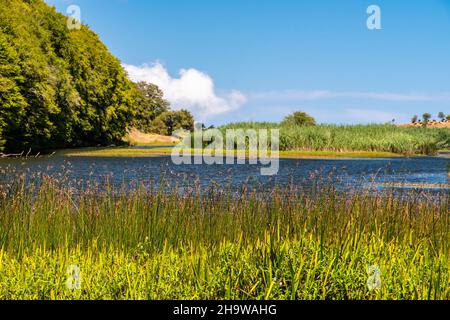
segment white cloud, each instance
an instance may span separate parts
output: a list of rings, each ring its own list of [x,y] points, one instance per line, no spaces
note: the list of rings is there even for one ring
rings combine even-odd
[[[284,90],[280,91],[256,92],[247,94],[250,100],[278,100],[276,101],[285,100],[314,100],[340,98],[361,99],[376,100],[405,102],[420,101],[450,101],[450,93],[446,92],[442,93],[429,94],[423,93],[402,93],[380,92],[368,92],[346,91],[339,92],[324,90],[307,91],[297,90]]]
[[[242,93],[238,91],[232,91],[219,96],[216,94],[213,79],[208,75],[196,69],[180,69],[178,78],[173,78],[161,63],[157,62],[151,65],[147,64],[136,66],[124,64],[124,67],[128,73],[131,80],[136,81],[143,81],[157,85],[164,93],[165,97],[171,104],[173,109],[177,110],[183,108],[190,110],[193,113],[197,120],[202,121],[213,116],[229,112],[237,109],[247,101],[246,96]]]

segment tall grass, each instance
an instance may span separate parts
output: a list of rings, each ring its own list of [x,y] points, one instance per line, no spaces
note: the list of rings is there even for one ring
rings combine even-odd
[[[405,154],[424,154],[429,155],[436,154],[438,150],[450,148],[450,128],[399,127],[392,125],[337,125],[299,126],[284,126],[274,123],[259,123],[251,122],[232,124],[221,127],[221,130],[232,129],[259,129],[276,128],[280,129],[280,149],[287,151],[295,150],[304,151],[367,151],[390,152]]]
[[[402,195],[391,193],[375,195],[367,193],[341,194],[332,189],[324,189],[305,194],[292,186],[265,191],[248,189],[228,190],[213,188],[202,190],[195,186],[181,193],[177,188],[169,189],[163,185],[158,188],[113,189],[73,191],[50,178],[44,178],[37,187],[21,181],[0,192],[0,298],[31,299],[256,299],[450,299],[450,239],[449,196],[429,197],[425,194],[414,192]],[[71,291],[65,285],[67,267],[74,264],[81,267],[82,289]],[[381,289],[370,291],[367,286],[367,267],[377,265],[381,271]]]

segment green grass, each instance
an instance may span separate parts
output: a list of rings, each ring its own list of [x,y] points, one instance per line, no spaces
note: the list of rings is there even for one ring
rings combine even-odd
[[[302,151],[327,151],[336,152],[355,151],[359,152],[364,151],[388,152],[408,155],[415,154],[434,155],[441,149],[450,149],[450,128],[399,127],[391,125],[322,125],[305,127],[295,126],[283,126],[273,123],[256,123],[242,123],[230,124],[219,128],[224,131],[227,129],[260,129],[275,128],[280,129],[280,150],[289,151],[289,150]]]
[[[315,189],[307,195],[293,186],[273,190],[269,195],[248,189],[228,190],[215,187],[204,189],[201,197],[199,187],[194,186],[182,194],[166,186],[150,189],[137,186],[131,189],[115,189],[106,185],[105,192],[92,187],[76,193],[53,179],[43,177],[40,186],[26,187],[22,179],[0,189],[0,299],[445,299],[450,299],[450,240],[449,195],[444,193],[437,199],[413,191],[399,198],[392,194],[372,195],[366,192],[343,195],[331,189]],[[70,291],[65,284],[69,264],[81,267],[81,290]],[[367,267],[377,265],[381,271],[381,289],[370,291],[367,286]]]
[[[137,142],[133,141],[128,143],[132,146],[145,147],[160,147],[175,146],[179,143],[177,142],[166,142],[160,141],[148,142],[142,143],[144,142]]]
[[[163,148],[141,149],[129,147],[106,147],[104,148],[87,148],[75,150],[65,150],[58,153],[59,155],[64,156],[74,157],[78,156],[95,157],[142,157],[161,156],[165,156],[170,155],[173,149],[171,148]]]
[[[380,158],[406,156],[435,155],[439,152],[446,152],[450,147],[450,129],[446,128],[400,127],[389,125],[357,125],[351,126],[321,125],[309,127],[295,127],[283,126],[273,123],[238,123],[220,127],[223,132],[228,129],[262,129],[275,128],[280,129],[280,158]],[[162,148],[148,149],[140,149],[123,147],[111,148],[91,148],[75,150],[66,150],[59,153],[70,156],[138,157],[170,155],[173,149],[161,147]],[[201,150],[191,150],[193,154],[201,154]],[[157,143],[150,146],[159,146]]]
[[[398,157],[402,157],[402,155],[396,153],[388,152],[366,151],[344,151],[340,152],[334,151],[280,151],[280,158],[381,158]]]
[[[119,147],[115,148],[91,148],[76,150],[67,150],[59,154],[62,155],[74,157],[78,156],[95,157],[141,157],[164,156],[171,155],[173,149],[169,148],[140,149],[124,147]],[[352,151],[335,152],[331,151],[280,151],[279,156],[281,158],[376,158],[401,157],[402,155],[394,153],[388,152],[362,151],[358,152]],[[194,155],[201,155],[203,150],[187,149],[185,150]],[[237,151],[231,151],[236,155]],[[225,155],[227,151],[221,153]],[[245,153],[248,157],[248,152]]]
[[[129,137],[128,137],[124,139],[124,142],[128,145],[132,146],[145,147],[159,147],[176,146],[179,142],[156,141],[149,142],[145,142],[137,141]]]

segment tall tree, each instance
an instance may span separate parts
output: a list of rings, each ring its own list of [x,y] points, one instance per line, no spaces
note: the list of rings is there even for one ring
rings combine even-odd
[[[151,130],[152,132],[164,135],[171,135],[177,130],[181,129],[191,131],[194,129],[194,119],[192,115],[189,111],[185,110],[178,111],[168,111],[164,112],[160,115],[152,122],[152,126]]]
[[[169,102],[163,98],[163,93],[156,85],[143,82],[138,82],[137,84],[138,92],[135,100],[136,112],[133,122],[133,126],[140,130],[144,132],[150,132],[152,129],[152,122],[159,116],[163,113],[169,110]]]
[[[129,80],[119,61],[109,53],[96,34],[83,25],[80,30],[68,30],[67,25],[67,18],[41,0],[0,0],[0,140],[4,140],[4,145],[7,151],[22,151],[31,148],[35,150],[74,146],[83,146],[114,143],[121,140],[135,113],[135,100],[138,91],[135,85]]]

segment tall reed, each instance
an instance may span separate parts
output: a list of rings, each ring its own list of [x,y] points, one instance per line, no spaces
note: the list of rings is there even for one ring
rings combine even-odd
[[[307,126],[284,126],[274,123],[260,123],[251,122],[231,124],[221,127],[224,132],[228,129],[260,129],[275,128],[280,129],[280,149],[287,151],[295,150],[302,151],[367,151],[390,152],[405,154],[422,154],[431,155],[436,154],[438,150],[446,149],[450,148],[450,128],[399,127],[392,125],[329,125]]]
[[[33,298],[133,299],[140,298],[165,299],[450,299],[450,239],[449,194],[431,196],[420,192],[397,193],[389,192],[377,194],[366,192],[343,194],[330,187],[305,193],[293,186],[260,191],[244,187],[238,191],[216,188],[204,189],[194,186],[181,192],[164,184],[154,188],[138,186],[132,189],[109,186],[98,189],[71,190],[52,178],[45,177],[38,186],[20,182],[0,192],[0,298]],[[82,291],[70,291],[65,287],[66,268],[72,264],[80,265],[83,276]],[[370,291],[367,286],[367,268],[373,264],[381,269],[381,289]]]

